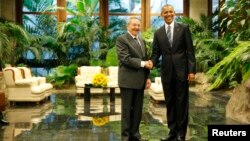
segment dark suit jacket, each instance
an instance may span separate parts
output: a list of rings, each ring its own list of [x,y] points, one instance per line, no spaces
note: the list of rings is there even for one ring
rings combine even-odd
[[[146,80],[148,76],[149,72],[150,71],[141,67],[141,61],[143,60],[147,60],[147,56],[145,44],[141,38],[139,36],[139,40],[141,44],[141,49],[143,50],[140,50],[140,46],[138,45],[136,41],[129,33],[125,33],[117,38],[116,43],[117,52],[118,56],[119,64],[118,79],[118,83],[120,87],[127,88],[140,89],[144,88]]]
[[[191,38],[191,34],[188,26],[183,24],[177,23],[175,22],[174,26],[173,39],[172,47],[170,47],[165,28],[165,26],[160,27],[155,33],[154,35],[153,46],[153,50],[151,58],[155,67],[158,62],[158,60],[160,56],[162,56],[161,75],[163,79],[164,77],[163,81],[168,82],[170,81],[172,76],[172,72],[175,71],[176,76],[177,74],[177,79],[182,81],[186,81],[188,76],[187,77],[188,73],[195,73],[196,71],[196,64],[194,52],[192,39]]]

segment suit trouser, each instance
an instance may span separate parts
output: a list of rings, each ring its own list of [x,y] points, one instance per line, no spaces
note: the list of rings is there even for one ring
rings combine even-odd
[[[189,100],[188,97],[189,97],[188,90],[188,81],[182,81],[175,78],[173,78],[170,83],[164,83],[164,95],[166,103],[167,111],[167,118],[168,128],[170,129],[170,133],[168,134],[172,134],[180,136],[181,138],[185,138],[186,132],[187,131],[188,119]]]
[[[121,132],[122,138],[128,139],[137,138],[141,138],[139,131],[139,127],[142,115],[143,104],[144,90],[145,89],[136,89],[120,88],[122,104],[121,110],[122,110],[121,128]]]

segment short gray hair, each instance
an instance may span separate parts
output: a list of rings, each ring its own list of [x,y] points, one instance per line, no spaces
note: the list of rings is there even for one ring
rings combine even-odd
[[[132,20],[135,19],[139,20],[140,22],[140,18],[135,16],[133,16],[129,17],[126,21],[126,25],[129,25]]]

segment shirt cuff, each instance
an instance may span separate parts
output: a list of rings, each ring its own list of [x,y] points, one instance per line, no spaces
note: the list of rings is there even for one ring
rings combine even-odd
[[[141,61],[141,67],[144,67],[145,65],[145,61]]]

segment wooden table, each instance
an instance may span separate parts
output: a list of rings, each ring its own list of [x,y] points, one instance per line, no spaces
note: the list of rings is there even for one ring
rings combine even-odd
[[[84,100],[86,101],[90,101],[90,96],[91,98],[90,94],[91,96],[91,90],[90,92],[91,88],[97,88],[95,87],[89,86],[85,86],[84,89]],[[110,87],[106,86],[108,87],[103,87],[99,89],[105,89],[103,90],[108,89],[110,90],[110,102],[114,102],[115,100],[115,88],[119,88],[114,86]]]

